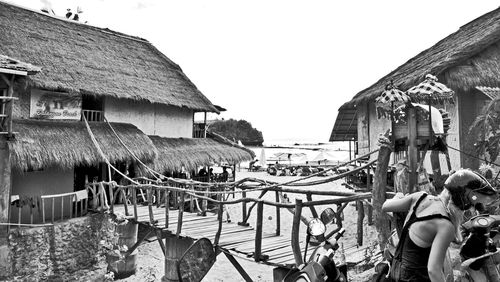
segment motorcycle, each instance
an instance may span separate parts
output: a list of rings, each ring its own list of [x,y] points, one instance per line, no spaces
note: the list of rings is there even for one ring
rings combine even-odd
[[[317,282],[321,281],[334,282],[347,282],[347,267],[345,263],[337,266],[333,258],[336,251],[339,247],[338,240],[345,234],[345,229],[341,228],[333,231],[326,235],[327,225],[334,222],[335,217],[335,213],[332,208],[327,208],[321,213],[320,218],[315,218],[309,221],[307,230],[306,241],[306,247],[304,251],[304,259],[305,263],[291,270],[286,275],[282,281],[285,282]],[[309,243],[318,245],[306,262]]]
[[[462,224],[463,229],[467,236],[461,249],[460,254],[463,260],[461,266],[463,274],[462,281],[500,281],[500,273],[498,267],[500,260],[500,250],[497,246],[498,242],[496,235],[499,235],[500,215],[491,215],[485,214],[475,216],[471,218],[466,222]]]

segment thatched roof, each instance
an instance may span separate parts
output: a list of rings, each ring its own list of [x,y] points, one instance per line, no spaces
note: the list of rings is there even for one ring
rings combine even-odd
[[[201,111],[218,112],[216,108],[196,87],[183,72],[180,67],[164,55],[146,40],[105,29],[99,28],[36,11],[25,9],[0,1],[0,53],[43,67],[42,71],[28,81],[37,87],[52,90],[138,100],[143,100]]]
[[[11,151],[11,163],[13,168],[25,171],[29,169],[38,169],[49,167],[71,168],[78,165],[94,165],[104,161],[93,144],[84,123],[77,121],[52,121],[30,120],[13,120],[13,129],[17,133],[14,141],[8,143]],[[123,141],[134,154],[143,161],[151,161],[157,156],[157,151],[148,137],[133,125],[122,123],[110,123]],[[126,161],[133,161],[132,155],[124,148],[106,123],[90,122],[90,127],[105,154],[111,162]]]
[[[464,25],[459,30],[443,39],[433,46],[414,57],[366,89],[356,94],[353,99],[342,106],[351,106],[374,99],[383,91],[385,86],[392,80],[403,92],[424,80],[425,74],[432,74],[438,77],[440,81],[455,91],[460,90],[468,91],[480,85],[495,86],[500,86],[500,53],[496,44],[500,39],[500,7]]]
[[[154,163],[155,170],[163,172],[168,170],[173,171],[180,171],[182,167],[189,170],[194,170],[201,166],[225,162],[232,164],[251,160],[256,156],[250,149],[244,149],[237,145],[232,145],[209,138],[165,138],[157,136],[149,136],[153,142],[158,151],[158,157]]]
[[[0,71],[1,73],[1,69],[5,69],[18,71],[22,71],[28,74],[34,74],[40,71],[42,69],[39,67],[35,66],[28,63],[22,62],[16,59],[3,55],[0,54]]]

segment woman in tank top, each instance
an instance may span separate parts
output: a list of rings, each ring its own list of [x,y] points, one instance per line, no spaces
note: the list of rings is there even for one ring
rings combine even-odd
[[[408,195],[397,193],[395,197],[386,201],[381,209],[386,212],[408,212],[392,264],[391,276],[394,281],[445,281],[443,269],[446,252],[452,241],[460,242],[462,239],[459,228],[463,217],[463,212],[473,206],[494,201],[497,197],[497,192],[483,177],[469,170],[462,169],[454,173],[446,180],[444,189],[438,196],[428,195],[422,191]]]

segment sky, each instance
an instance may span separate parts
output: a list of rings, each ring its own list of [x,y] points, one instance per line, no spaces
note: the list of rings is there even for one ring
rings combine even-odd
[[[285,141],[302,142],[328,142],[339,107],[360,91],[368,87],[399,66],[472,20],[500,6],[498,1],[428,0],[411,1],[391,0],[351,0],[347,1],[307,0],[255,0],[249,1],[231,0],[6,0],[12,3],[38,10],[48,1],[57,15],[64,16],[68,7],[75,11],[79,5],[83,11],[79,21],[147,39],[168,57],[179,65],[201,92],[214,104],[228,109],[220,115],[209,115],[209,118],[246,120],[263,133],[266,144]]]

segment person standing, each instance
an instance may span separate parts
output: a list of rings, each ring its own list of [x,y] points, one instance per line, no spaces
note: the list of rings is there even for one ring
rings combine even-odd
[[[399,193],[392,199],[386,201],[381,208],[385,212],[408,212],[396,251],[391,266],[391,277],[393,281],[446,281],[443,270],[446,252],[452,241],[458,242],[462,240],[460,226],[464,211],[474,206],[489,204],[498,198],[496,190],[483,178],[470,170],[462,169],[449,176],[445,183],[443,191],[437,196],[429,195],[423,191],[407,195]]]

